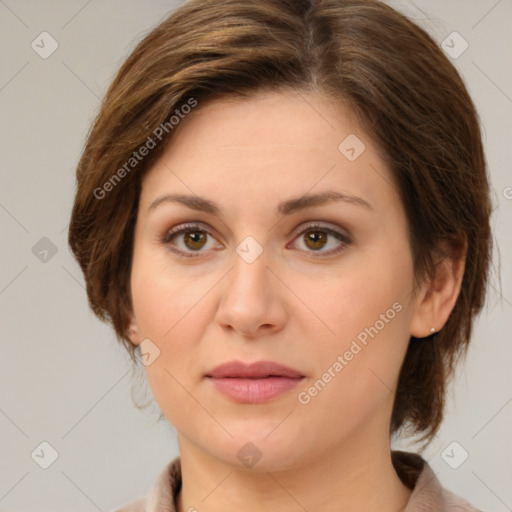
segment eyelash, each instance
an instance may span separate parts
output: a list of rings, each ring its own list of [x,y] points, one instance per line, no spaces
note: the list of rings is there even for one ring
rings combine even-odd
[[[313,222],[304,227],[301,231],[294,235],[294,242],[301,235],[307,232],[316,230],[325,232],[343,243],[336,249],[327,251],[305,251],[312,254],[316,258],[320,258],[326,255],[331,256],[337,254],[342,251],[351,244],[350,238],[345,234],[321,224]],[[213,237],[207,230],[203,228],[201,224],[193,223],[187,223],[172,229],[164,234],[161,238],[160,242],[164,245],[170,245],[171,240],[184,233],[191,232],[201,232]],[[188,258],[200,256],[201,250],[197,251],[185,251],[171,247],[170,250],[180,256]],[[317,256],[313,254],[317,252],[323,256]]]

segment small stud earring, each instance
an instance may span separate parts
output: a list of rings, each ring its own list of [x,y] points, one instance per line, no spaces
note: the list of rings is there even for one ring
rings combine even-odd
[[[435,328],[433,326],[430,330],[430,335],[426,338],[432,341],[435,340],[436,336],[437,336],[437,332]]]

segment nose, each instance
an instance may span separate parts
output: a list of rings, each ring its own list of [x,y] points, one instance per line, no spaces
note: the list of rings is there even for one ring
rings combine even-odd
[[[249,263],[235,253],[234,258],[234,267],[225,278],[221,290],[221,297],[216,317],[216,322],[225,329],[235,331],[248,338],[255,338],[279,332],[285,324],[287,319],[287,311],[284,304],[285,296],[285,288],[283,284],[276,276],[276,272],[268,267],[268,262],[265,251],[253,262]]]

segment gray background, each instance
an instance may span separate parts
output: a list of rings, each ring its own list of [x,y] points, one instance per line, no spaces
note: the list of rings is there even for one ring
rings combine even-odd
[[[88,309],[82,276],[67,248],[67,226],[74,193],[74,170],[88,129],[101,98],[120,64],[144,34],[181,2],[161,1],[28,1],[0,0],[0,38],[2,53],[0,76],[0,126],[2,186],[0,194],[0,227],[2,251],[0,273],[1,340],[2,344],[0,402],[0,509],[6,511],[107,511],[147,492],[162,467],[178,453],[174,430],[164,422],[157,423],[158,409],[139,411],[132,405],[130,361],[108,327],[97,321]],[[512,293],[510,267],[512,248],[509,223],[512,206],[511,144],[512,138],[512,0],[401,1],[389,2],[428,30],[437,41],[461,49],[459,40],[447,37],[455,30],[470,44],[467,50],[452,61],[462,73],[481,115],[496,207],[493,224],[500,253],[495,259],[496,268],[501,261],[501,284],[496,273],[491,282],[487,310],[480,316],[466,365],[459,370],[450,395],[446,419],[438,436],[424,454],[445,486],[485,511],[512,511],[511,419],[512,402],[510,336],[512,309]],[[44,60],[30,45],[45,30],[59,43],[56,51]],[[59,455],[47,470],[38,465],[49,461],[50,450],[39,444],[46,440]],[[461,461],[464,449],[470,456],[456,470],[449,466]],[[50,48],[49,39],[45,39],[45,52]],[[402,441],[400,447],[414,450]]]

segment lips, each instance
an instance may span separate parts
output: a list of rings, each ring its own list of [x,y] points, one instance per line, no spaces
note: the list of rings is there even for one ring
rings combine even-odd
[[[239,361],[233,361],[223,364],[217,367],[207,374],[207,377],[216,378],[252,378],[257,379],[259,378],[272,377],[300,378],[304,376],[298,371],[283,365],[269,361],[261,361],[250,364],[246,364]]]
[[[239,403],[253,404],[264,403],[294,388],[305,377],[299,371],[280,364],[268,361],[262,361],[250,364],[246,364],[238,361],[233,361],[221,365],[209,372],[206,377],[220,393]]]

